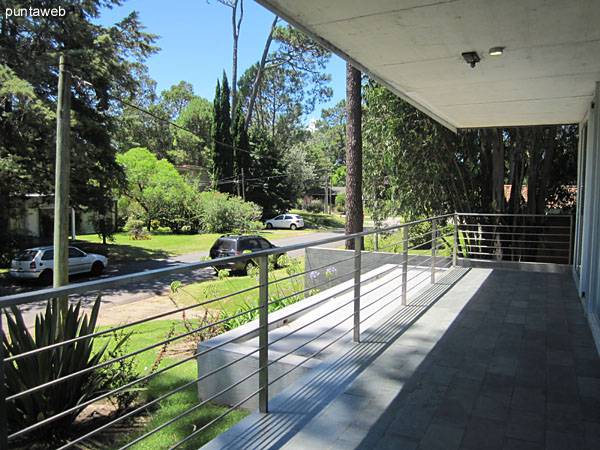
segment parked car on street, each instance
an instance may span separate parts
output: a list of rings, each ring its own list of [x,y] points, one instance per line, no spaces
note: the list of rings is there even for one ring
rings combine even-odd
[[[281,214],[274,218],[269,220],[265,221],[265,225],[267,229],[278,228],[288,228],[292,230],[304,227],[304,221],[302,217],[296,214]]]
[[[53,279],[54,257],[54,250],[52,246],[46,247],[38,247],[26,249],[21,252],[12,260],[9,275],[18,279],[30,279],[39,280],[43,285],[51,284]],[[68,247],[68,267],[69,275],[88,272],[95,276],[99,276],[103,272],[107,265],[107,257],[98,254],[86,253],[75,247]]]
[[[239,236],[222,236],[216,240],[209,252],[211,259],[215,259],[229,256],[240,255],[247,251],[254,252],[261,250],[269,249],[278,247],[259,235]],[[229,269],[236,273],[246,274],[249,266],[254,265],[258,263],[250,259],[227,263],[223,265],[218,265],[214,266],[216,270]],[[276,254],[275,259],[276,263],[279,257],[285,253]]]

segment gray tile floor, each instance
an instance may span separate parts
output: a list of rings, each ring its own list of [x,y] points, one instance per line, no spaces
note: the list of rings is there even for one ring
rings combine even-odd
[[[361,344],[349,347],[345,354],[321,364],[296,385],[285,391],[270,402],[270,415],[254,413],[209,444],[207,448],[372,449],[477,449],[600,449],[600,361],[570,274],[550,274],[486,269],[454,270],[432,290],[363,334]]]

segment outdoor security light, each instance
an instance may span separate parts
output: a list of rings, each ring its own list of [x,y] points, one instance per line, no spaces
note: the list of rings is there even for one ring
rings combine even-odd
[[[462,56],[467,63],[473,68],[475,68],[476,64],[481,61],[481,60],[477,53],[473,51],[474,52],[466,52],[462,53]]]
[[[503,54],[504,47],[493,47],[489,49],[489,55],[492,56],[498,56]]]

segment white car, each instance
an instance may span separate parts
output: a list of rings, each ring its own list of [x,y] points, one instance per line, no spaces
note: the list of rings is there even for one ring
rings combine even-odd
[[[43,284],[47,285],[52,283],[53,278],[54,254],[54,250],[52,246],[42,247],[30,248],[22,251],[11,263],[11,267],[9,272],[10,276],[19,279],[37,279]],[[69,256],[68,260],[69,270],[69,275],[88,272],[95,276],[100,275],[107,265],[107,258],[102,255],[89,253],[88,254],[75,247],[69,247]]]
[[[267,229],[278,228],[288,228],[292,230],[304,227],[304,222],[302,217],[296,214],[281,214],[274,218],[269,220],[265,221],[265,225]]]

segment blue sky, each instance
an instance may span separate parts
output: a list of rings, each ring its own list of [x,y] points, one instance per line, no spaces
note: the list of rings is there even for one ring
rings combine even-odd
[[[146,26],[146,31],[160,36],[156,44],[162,50],[148,59],[149,76],[158,82],[158,93],[183,80],[192,84],[196,95],[213,100],[216,82],[222,75],[224,68],[231,81],[232,63],[232,42],[231,9],[222,5],[215,0],[169,0],[127,0],[121,7],[103,10],[98,22],[104,25],[111,25],[125,17],[132,11],[138,11],[141,23]],[[238,47],[238,77],[249,67],[260,59],[271,23],[273,19],[273,14],[251,0],[244,0],[244,14]],[[319,117],[321,108],[331,107],[345,97],[345,62],[333,54],[327,70],[332,76],[331,86],[334,92],[333,98],[329,103],[318,106],[312,116]]]

